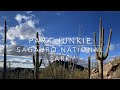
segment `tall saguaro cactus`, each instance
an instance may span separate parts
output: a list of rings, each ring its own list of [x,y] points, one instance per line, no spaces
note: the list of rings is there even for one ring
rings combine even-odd
[[[96,39],[96,34],[94,31],[94,44],[96,51],[96,58],[98,61],[99,71],[99,75],[102,80],[103,78],[103,61],[107,58],[110,46],[110,44],[112,33],[112,29],[110,29],[110,32],[108,40],[108,45],[107,46],[105,56],[104,54],[103,50],[104,52],[103,48],[104,50],[104,28],[102,26],[102,19],[100,19],[99,33],[99,46],[97,50]]]
[[[90,55],[88,58],[88,75],[90,80],[90,68],[91,67],[90,63],[91,65],[90,60]]]
[[[5,30],[4,43],[4,66],[3,70],[4,68],[3,73],[3,79],[6,79],[6,31],[7,33],[6,26],[6,19],[5,22]]]
[[[39,77],[39,67],[40,67],[42,63],[42,58],[39,63],[39,36],[37,31],[36,36],[37,41],[36,44],[36,50],[37,48],[36,53],[36,60],[34,55],[33,54],[33,59],[34,71],[35,79],[38,79]]]

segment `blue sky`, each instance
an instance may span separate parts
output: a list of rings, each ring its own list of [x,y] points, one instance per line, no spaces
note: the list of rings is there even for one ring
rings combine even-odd
[[[30,11],[0,11],[0,37],[1,41],[0,43],[2,48],[3,43],[2,41],[3,37],[3,33],[4,17],[7,17],[8,33],[7,31],[8,37],[8,38],[7,42],[10,49],[11,50],[13,50],[13,46],[20,44],[19,45],[27,46],[28,44],[28,38],[33,37],[34,37],[36,31],[39,31],[40,35],[44,35],[43,36],[48,38],[51,37],[57,40],[59,38],[64,38],[68,37],[72,38],[74,37],[78,37],[78,36],[80,25],[82,25],[82,37],[85,38],[89,37],[89,38],[93,39],[93,33],[96,32],[97,34],[97,41],[98,39],[98,35],[99,35],[98,31],[99,27],[99,21],[101,17],[102,19],[102,24],[104,28],[105,32],[105,44],[107,44],[108,36],[109,36],[110,28],[112,28],[113,34],[112,32],[111,47],[109,54],[109,57],[106,59],[109,59],[115,56],[120,56],[120,41],[119,37],[120,33],[119,29],[120,23],[120,12],[118,11]],[[81,53],[81,58],[86,59],[89,54],[90,53]],[[16,58],[16,57],[13,52],[11,51],[9,52],[12,58],[8,57],[8,59],[12,59]],[[30,60],[33,59],[29,56],[24,57]],[[22,60],[23,60],[22,56],[21,55],[17,55],[22,57],[17,57],[18,58]],[[1,55],[3,54],[2,49],[0,49],[1,51]],[[93,59],[94,57],[94,53],[92,53]],[[2,56],[0,56],[0,59],[2,59]],[[11,45],[12,49],[10,47]],[[56,52],[59,53],[59,52],[60,51]]]

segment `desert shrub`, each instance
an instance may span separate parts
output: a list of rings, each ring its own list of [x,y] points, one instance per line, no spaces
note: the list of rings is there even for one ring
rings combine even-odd
[[[40,79],[84,79],[88,78],[88,71],[86,70],[82,70],[82,71],[78,69],[65,69],[63,66],[59,65],[52,65],[42,70],[39,75]]]

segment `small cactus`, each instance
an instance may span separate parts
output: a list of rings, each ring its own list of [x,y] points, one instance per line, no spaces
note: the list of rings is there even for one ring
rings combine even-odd
[[[90,56],[88,56],[88,75],[90,80],[90,66],[91,68],[90,63]]]
[[[39,63],[39,43],[40,42],[36,42],[36,49],[37,47],[36,54],[36,60],[34,55],[33,54],[33,59],[34,71],[35,79],[39,79],[39,67],[40,67],[42,63],[42,58]],[[39,41],[39,36],[37,31],[36,37],[38,40]]]

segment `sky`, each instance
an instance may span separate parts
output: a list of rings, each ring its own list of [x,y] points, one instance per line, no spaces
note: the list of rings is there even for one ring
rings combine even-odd
[[[115,57],[120,56],[120,41],[119,37],[120,33],[119,29],[120,23],[120,12],[118,11],[0,11],[0,61],[4,60],[3,59],[3,57],[4,49],[3,51],[4,45],[3,47],[4,39],[4,18],[6,18],[7,24],[7,61],[17,62],[18,64],[13,65],[14,67],[19,66],[19,67],[24,66],[29,67],[33,66],[32,63],[32,57],[33,53],[29,53],[28,51],[24,52],[17,52],[17,47],[20,47],[20,50],[23,50],[24,47],[29,48],[27,47],[35,46],[35,39],[36,32],[39,32],[39,37],[46,40],[46,41],[50,39],[49,38],[53,39],[52,43],[46,42],[44,45],[41,41],[40,44],[41,49],[45,44],[50,50],[53,46],[57,48],[56,53],[57,54],[61,54],[60,50],[61,47],[65,47],[66,51],[67,51],[68,44],[72,49],[73,45],[78,47],[77,41],[73,44],[72,44],[68,42],[64,45],[63,40],[65,40],[65,38],[69,38],[76,39],[76,37],[80,37],[85,39],[85,42],[87,42],[87,38],[89,38],[91,42],[89,43],[91,44],[86,43],[82,44],[82,47],[86,47],[84,46],[90,47],[94,49],[93,44],[93,33],[96,32],[97,40],[98,43],[99,31],[99,22],[101,17],[102,19],[102,25],[104,28],[105,48],[104,48],[106,51],[106,47],[109,35],[110,29],[112,29],[112,35],[111,44],[110,48],[109,55],[106,61],[108,61]],[[80,58],[86,62],[87,62],[87,57],[90,55],[89,52],[82,52],[78,53]],[[63,52],[62,53],[62,54],[67,55],[75,56],[76,52],[74,53],[73,51],[69,53]],[[91,59],[96,62],[95,57],[95,52],[91,52]],[[60,44],[58,43],[59,39],[60,38],[61,38],[61,42]],[[29,42],[30,40],[31,38],[31,42]]]

